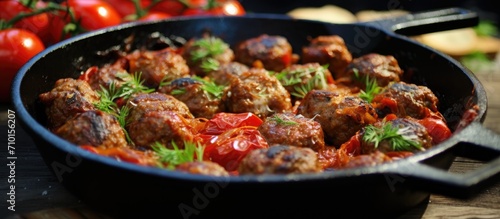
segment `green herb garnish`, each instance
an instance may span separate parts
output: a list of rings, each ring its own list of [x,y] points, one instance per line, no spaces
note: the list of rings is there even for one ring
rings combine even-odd
[[[226,86],[218,85],[212,81],[208,80],[206,80],[198,76],[193,76],[193,79],[197,81],[202,83],[202,89],[209,94],[218,99],[222,97],[224,91]]]
[[[378,84],[376,79],[372,79],[367,76],[361,77],[359,74],[359,70],[355,68],[353,68],[354,75],[355,79],[359,81],[363,81],[364,79],[365,89],[360,91],[359,97],[369,103],[371,103],[374,97],[381,91],[381,87]]]
[[[424,150],[418,141],[418,138],[409,127],[400,128],[396,127],[389,123],[384,122],[382,127],[377,127],[373,125],[369,125],[365,127],[363,138],[364,142],[374,143],[376,149],[383,140],[389,141],[390,145],[394,151],[410,151],[414,148],[421,150]]]
[[[284,119],[283,119],[277,115],[275,115],[269,119],[271,119],[271,120],[276,122],[278,124],[288,126],[294,125],[298,124],[298,123],[294,121],[287,118],[286,120]]]
[[[192,46],[196,48],[195,49],[191,51],[191,60],[195,62],[200,61],[207,58],[212,58],[223,53],[229,48],[228,44],[225,43],[225,42],[218,38],[214,37],[209,37],[205,38],[199,39],[194,42]]]
[[[170,149],[158,142],[155,142],[151,147],[156,153],[159,157],[159,161],[167,164],[166,168],[173,169],[178,165],[183,163],[196,161],[203,161],[203,155],[205,147],[200,145],[199,143],[195,143],[190,141],[184,141],[184,149],[179,149],[176,143],[172,140],[172,145],[173,149]]]

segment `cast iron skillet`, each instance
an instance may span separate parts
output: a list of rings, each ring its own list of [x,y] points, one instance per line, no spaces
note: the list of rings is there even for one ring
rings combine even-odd
[[[400,34],[413,35],[435,31],[474,26],[478,21],[477,15],[473,12],[458,8],[440,10],[413,14],[395,19],[355,24],[333,24],[311,21],[291,19],[282,15],[252,14],[242,17],[217,17],[179,18],[156,22],[127,24],[78,36],[50,47],[34,58],[21,69],[13,83],[13,102],[19,121],[32,137],[46,163],[60,181],[72,192],[90,206],[107,213],[121,217],[142,217],[159,214],[165,217],[181,218],[207,217],[214,218],[233,217],[294,217],[301,216],[310,218],[326,216],[330,218],[338,216],[397,216],[427,199],[432,192],[455,197],[469,197],[496,179],[500,170],[500,137],[481,125],[486,113],[487,101],[485,90],[473,74],[453,59],[439,52],[413,41]],[[187,38],[199,36],[207,29],[230,44],[263,34],[286,36],[296,51],[300,51],[300,46],[306,44],[308,38],[320,35],[336,34],[342,36],[354,57],[371,52],[395,55],[411,82],[430,87],[440,100],[440,109],[455,132],[450,139],[425,152],[404,160],[372,167],[327,172],[319,174],[248,176],[220,178],[169,171],[120,162],[84,151],[49,132],[44,126],[46,117],[42,106],[37,99],[39,94],[50,90],[57,79],[67,77],[78,77],[81,71],[94,64],[101,64],[110,61],[95,54],[96,52],[120,46],[124,39],[134,33],[139,38],[155,32]],[[488,161],[482,168],[465,174],[455,174],[446,172],[457,155]],[[478,105],[477,115],[469,123],[462,119],[464,112]]]

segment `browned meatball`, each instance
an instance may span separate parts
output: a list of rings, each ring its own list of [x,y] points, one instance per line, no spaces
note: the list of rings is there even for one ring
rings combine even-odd
[[[263,34],[263,35],[245,40],[237,45],[234,50],[235,56],[235,60],[252,67],[262,67],[270,71],[280,71],[298,61],[297,55],[293,54],[292,47],[286,38],[279,36],[274,36]]]
[[[392,161],[390,157],[379,151],[374,151],[373,153],[369,154],[355,156],[351,158],[343,168],[367,167],[368,167]]]
[[[290,95],[277,79],[269,75],[269,73],[264,69],[258,69],[254,68],[244,73],[238,78],[234,77],[230,79],[230,84],[227,92],[225,92],[222,98],[226,106],[227,111],[236,113],[247,112],[251,112],[262,118],[264,118],[275,113],[290,111],[292,107]]]
[[[162,93],[154,92],[156,93],[142,94],[138,94],[133,97],[128,101],[127,106],[130,110],[127,120],[131,122],[139,120],[146,112],[151,111],[161,111],[165,110],[177,112],[180,115],[185,118],[194,118],[189,109],[184,103],[178,100],[173,96]]]
[[[315,121],[300,115],[296,115],[289,113],[277,113],[270,117],[267,117],[264,121],[258,128],[259,132],[264,136],[269,145],[279,145],[277,144],[291,145],[301,147],[311,148],[315,151],[322,149],[325,145],[323,131],[320,124]]]
[[[377,95],[374,98],[372,102],[380,115],[382,117],[390,113],[395,114],[399,117],[404,117],[409,116],[417,119],[421,119],[429,116],[433,114],[441,115],[438,110],[439,100],[429,88],[425,86],[420,86],[403,82],[395,82],[390,84]]]
[[[188,162],[180,164],[181,165],[176,166],[175,170],[186,172],[194,174],[208,175],[215,176],[229,176],[229,173],[221,166],[217,163],[210,161],[195,161],[193,162]]]
[[[229,84],[229,78],[232,77],[238,77],[243,73],[248,71],[249,67],[248,66],[238,62],[229,62],[231,63],[226,63],[219,65],[219,67],[214,71],[209,72],[207,76],[213,80],[216,84],[225,85]]]
[[[48,127],[52,129],[56,128],[65,123],[69,119],[78,114],[86,111],[95,109],[94,104],[99,101],[99,96],[90,86],[86,81],[69,78],[64,78],[56,81],[54,88],[50,91],[39,95],[39,100],[46,106],[45,110],[48,120]]]
[[[376,122],[377,116],[375,109],[367,102],[356,96],[345,96],[340,93],[328,91],[314,90],[307,94],[305,98],[301,102],[297,109],[297,114],[301,114],[308,118],[313,118],[321,124],[325,135],[325,141],[338,147],[352,136],[363,127],[369,124]]]
[[[308,91],[313,90],[311,89],[324,90],[329,89],[329,85],[327,82],[327,78],[331,78],[332,76],[329,70],[317,63],[309,63],[305,64],[294,64],[286,68],[282,71],[275,75],[288,92],[291,94],[293,101],[302,99],[306,95]]]
[[[54,131],[54,133],[64,139],[77,145],[89,145],[97,147],[109,148],[116,147],[122,147],[127,146],[127,144],[124,132],[122,128],[115,117],[109,114],[96,110],[90,110],[79,114],[71,119]]]
[[[349,84],[353,84],[360,87],[364,90],[366,78],[367,76],[369,80],[376,80],[378,85],[382,87],[387,86],[391,82],[395,82],[400,81],[400,78],[403,74],[403,70],[399,66],[398,62],[393,56],[389,55],[383,55],[375,53],[370,53],[354,59],[352,61],[347,67],[344,73],[338,77],[338,81]]]
[[[226,43],[221,39],[217,37],[211,36],[206,36],[202,38],[194,38],[190,40],[185,44],[183,48],[182,55],[190,68],[191,74],[195,75],[204,76],[212,69],[207,69],[202,66],[212,62],[216,62],[211,64],[221,65],[226,64],[234,60],[234,54],[232,50],[227,43]]]
[[[243,175],[248,174],[287,174],[310,173],[322,172],[322,169],[318,162],[317,155],[312,149],[285,145],[277,145],[262,149],[257,149],[249,152],[241,162],[238,168],[239,174]]]
[[[185,60],[182,56],[167,48],[159,51],[140,51],[138,50],[128,55],[130,66],[129,72],[132,74],[140,73],[143,80],[145,80],[145,85],[151,87],[157,87],[162,82],[169,82],[176,78],[189,77],[189,68]]]
[[[206,81],[202,79],[196,80],[192,78],[182,78],[174,80],[166,86],[160,88],[160,92],[172,95],[172,96],[186,104],[193,116],[197,118],[212,118],[214,114],[224,111],[224,105],[221,99],[224,90],[224,86],[218,86],[212,82]]]
[[[136,146],[147,148],[151,148],[152,145],[158,142],[164,145],[168,148],[173,148],[172,144],[175,143],[180,149],[184,149],[184,142],[192,142],[193,138],[193,133],[190,124],[187,120],[177,113],[172,111],[147,111],[137,120],[133,121],[126,126],[130,137]]]
[[[86,71],[85,75],[88,76],[88,82],[94,91],[99,91],[103,88],[108,89],[113,82],[116,88],[118,88],[127,81],[131,77],[123,77],[129,74],[126,69],[128,69],[128,63],[126,59],[120,59],[112,64],[108,64],[101,67],[96,67],[98,66],[91,67]]]
[[[335,78],[339,77],[340,74],[344,72],[345,69],[352,60],[352,56],[345,44],[344,40],[340,36],[334,35],[327,36],[319,36],[311,40],[309,45],[302,47],[302,63],[307,63],[316,62],[322,65],[328,64],[328,68]]]
[[[407,118],[397,118],[393,120],[377,122],[369,126],[364,127],[360,132],[362,141],[360,143],[361,154],[370,154],[377,150],[385,153],[395,151],[403,151],[418,152],[432,147],[432,138],[425,127],[419,123],[415,119]],[[371,137],[376,136],[381,137],[385,130],[389,130],[386,126],[390,126],[396,133],[390,137],[382,138],[377,146]],[[393,141],[398,140],[398,143]]]

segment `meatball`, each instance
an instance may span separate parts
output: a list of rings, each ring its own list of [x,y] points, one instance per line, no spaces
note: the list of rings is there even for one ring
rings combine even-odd
[[[224,105],[221,99],[224,90],[224,86],[219,86],[209,81],[205,81],[202,79],[196,80],[192,78],[179,78],[181,79],[176,79],[166,86],[160,88],[160,92],[172,95],[172,96],[186,104],[193,116],[197,118],[212,118],[214,114],[224,111]]]
[[[350,159],[343,168],[347,168],[364,167],[373,166],[384,163],[393,161],[390,157],[383,153],[379,151],[375,151],[373,152],[374,153],[355,156]]]
[[[179,113],[182,117],[190,119],[194,117],[189,110],[189,108],[182,102],[178,100],[173,96],[161,93],[155,92],[154,93],[144,94],[138,94],[133,97],[128,101],[127,106],[130,110],[127,120],[131,122],[139,120],[146,112],[151,111],[160,111],[164,110],[173,111]]]
[[[344,39],[337,35],[330,35],[326,36],[319,36],[311,40],[309,45],[302,47],[302,63],[307,63],[316,62],[322,65],[328,64],[328,68],[335,78],[337,78],[343,73],[345,69],[352,60],[352,56],[345,44]]]
[[[184,149],[184,141],[193,141],[193,133],[190,124],[187,120],[177,113],[172,111],[147,111],[138,119],[129,123],[126,127],[128,131],[130,138],[135,145],[140,147],[149,148],[154,144],[158,142],[172,149],[174,142],[180,149]]]
[[[64,124],[54,131],[54,133],[64,139],[77,145],[89,145],[97,147],[107,148],[122,147],[127,146],[127,142],[125,136],[124,131],[115,117],[109,114],[96,110],[90,110],[79,114],[64,123]]]
[[[374,98],[372,102],[380,115],[382,117],[388,114],[395,114],[399,117],[404,117],[409,116],[417,119],[421,119],[429,116],[433,114],[436,115],[441,115],[438,110],[439,100],[429,88],[425,86],[420,86],[403,82],[393,82],[386,87],[378,94]]]
[[[243,175],[248,174],[287,174],[310,173],[322,172],[322,169],[318,162],[317,155],[312,149],[285,145],[277,145],[267,148],[254,150],[247,154],[238,167],[239,174]]]
[[[312,89],[322,90],[325,89],[329,89],[329,86],[327,82],[327,78],[332,78],[330,71],[326,68],[322,66],[317,63],[308,63],[306,64],[294,64],[288,67],[282,71],[278,74],[276,76],[287,91],[291,94],[293,99],[298,100],[302,99],[306,94],[306,93]]]
[[[94,104],[99,101],[99,96],[90,86],[86,81],[69,78],[64,78],[56,81],[54,88],[50,91],[39,95],[39,100],[46,106],[45,110],[47,117],[48,126],[50,129],[54,129],[62,125],[69,119],[82,112],[95,109]]]
[[[128,63],[126,59],[120,59],[112,64],[107,64],[101,67],[94,66],[89,68],[84,74],[84,77],[87,77],[86,80],[89,83],[93,90],[98,91],[103,88],[108,89],[112,82],[117,89],[123,84],[131,78],[129,77],[122,77],[129,74],[126,69],[128,69]]]
[[[267,117],[264,121],[258,128],[259,131],[270,145],[276,145],[280,144],[291,145],[299,147],[304,147],[313,149],[314,151],[318,151],[325,146],[323,131],[320,124],[313,120],[306,118],[301,115],[296,115],[289,113],[278,113],[271,117]]]
[[[190,68],[191,74],[194,75],[205,76],[209,69],[204,69],[203,65],[214,61],[217,65],[221,65],[229,63],[234,60],[234,53],[232,49],[223,41],[219,38],[211,36],[206,36],[198,39],[194,38],[188,41],[184,46],[182,51],[182,55]]]
[[[137,50],[128,55],[130,66],[129,73],[134,74],[140,73],[145,85],[151,87],[158,87],[161,82],[169,82],[177,78],[188,77],[190,76],[189,68],[185,60],[182,56],[167,48],[159,51],[141,51]]]
[[[194,174],[208,175],[215,176],[229,176],[229,173],[221,166],[217,163],[210,161],[195,161],[193,162],[188,162],[180,164],[181,165],[176,166],[175,170],[186,172]]]
[[[269,73],[264,69],[253,68],[236,78],[236,77],[231,78],[228,90],[223,95],[222,99],[226,106],[227,111],[235,113],[247,112],[251,112],[262,118],[264,118],[272,114],[290,111],[292,107],[290,95],[277,79],[269,75]]]
[[[213,80],[216,84],[225,85],[229,84],[229,78],[232,77],[238,77],[245,72],[249,70],[248,66],[238,62],[229,62],[231,63],[226,63],[219,65],[219,67],[214,71],[209,72],[207,76]]]
[[[432,147],[432,138],[425,127],[419,123],[415,119],[407,118],[398,118],[388,121],[383,121],[372,124],[372,126],[366,126],[360,131],[361,135],[360,150],[361,154],[370,154],[377,150],[384,153],[396,151],[404,151],[417,152]],[[384,126],[390,126],[391,131],[392,135],[381,139],[377,146],[374,141],[370,140],[366,137],[377,136],[381,136],[385,133],[389,132],[389,128]],[[399,141],[395,142],[396,138]]]
[[[362,88],[363,89],[365,88],[366,78],[372,80],[376,80],[378,86],[383,87],[387,86],[391,82],[398,82],[403,74],[403,70],[399,66],[398,62],[393,56],[389,55],[383,55],[375,53],[370,53],[354,59],[352,61],[347,67],[344,73],[337,78],[340,82],[349,84],[353,84]]]
[[[235,61],[237,61],[252,67],[262,67],[270,71],[280,71],[294,63],[296,63],[298,59],[297,55],[292,53],[292,47],[285,37],[279,36],[273,36],[264,34],[257,37],[248,39],[238,44],[234,49],[235,57]]]
[[[363,127],[367,125],[375,122],[378,117],[374,108],[366,101],[356,96],[345,96],[340,93],[328,91],[314,90],[309,92],[297,108],[297,114],[301,114],[308,118],[314,118],[314,120],[320,123],[325,135],[325,142],[332,144],[337,147],[351,138],[358,131]]]

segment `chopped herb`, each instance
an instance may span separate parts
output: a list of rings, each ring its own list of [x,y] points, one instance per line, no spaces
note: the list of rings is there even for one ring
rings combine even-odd
[[[383,140],[389,141],[390,145],[394,151],[409,151],[415,148],[420,150],[424,150],[418,141],[418,138],[409,127],[400,128],[396,127],[389,123],[384,122],[383,127],[377,127],[373,125],[369,125],[365,127],[365,131],[363,137],[364,142],[374,143],[376,149]]]
[[[193,43],[193,47],[197,48],[190,52],[192,61],[196,62],[208,58],[214,57],[223,53],[225,53],[223,52],[229,48],[229,47],[225,42],[218,38],[214,37],[209,37],[205,38],[199,39]]]
[[[150,147],[154,150],[159,157],[159,161],[163,163],[167,163],[166,167],[170,169],[174,169],[177,165],[188,162],[192,162],[196,160],[201,162],[203,159],[203,155],[205,147],[200,145],[201,144],[188,141],[184,141],[184,149],[179,149],[176,143],[172,140],[172,145],[173,149],[166,148],[165,146],[158,142],[156,142]]]
[[[220,65],[219,61],[215,60],[217,59],[210,58],[206,58],[208,59],[203,60],[200,66],[201,68],[204,72],[208,72],[217,71],[219,69]]]
[[[368,76],[360,77],[359,73],[359,69],[353,68],[354,75],[355,79],[359,80],[360,81],[364,80],[365,85],[365,89],[360,91],[359,97],[368,102],[371,103],[374,97],[381,91],[381,87],[379,86],[378,85],[377,80],[373,78],[374,79],[369,78]]]
[[[219,85],[218,85],[212,81],[204,79],[198,76],[193,76],[193,79],[202,83],[202,89],[208,93],[216,98],[221,98],[225,89],[225,86]]]
[[[294,125],[298,124],[298,123],[294,121],[287,118],[286,120],[281,118],[277,115],[274,115],[274,116],[270,118],[272,120],[281,125],[290,126],[290,125]]]
[[[496,36],[498,33],[498,29],[493,22],[485,20],[481,20],[478,25],[474,27],[474,29],[477,35],[480,36]]]

